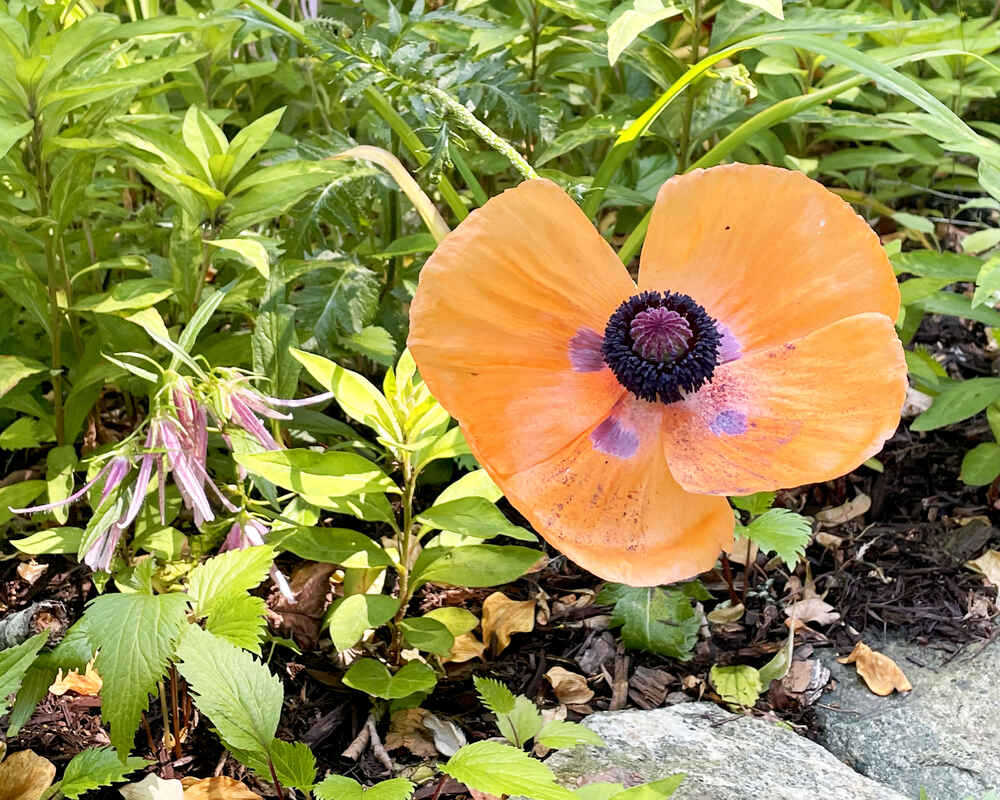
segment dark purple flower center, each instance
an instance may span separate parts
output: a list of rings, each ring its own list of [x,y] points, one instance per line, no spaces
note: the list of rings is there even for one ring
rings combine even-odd
[[[624,301],[612,315],[607,323],[602,348],[604,360],[621,384],[639,398],[652,402],[672,403],[695,391],[710,380],[719,361],[721,337],[715,321],[702,307],[687,295],[668,292],[643,292]]]
[[[692,330],[685,318],[675,311],[662,307],[648,309],[637,314],[630,323],[630,331],[633,341],[632,349],[644,359],[656,361],[673,361],[684,355],[688,351],[692,338]]]

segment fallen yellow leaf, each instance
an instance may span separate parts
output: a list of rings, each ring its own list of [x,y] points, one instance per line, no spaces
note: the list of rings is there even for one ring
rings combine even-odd
[[[184,800],[264,800],[259,795],[251,791],[243,784],[231,778],[219,776],[200,780],[185,788],[184,795]]]
[[[486,598],[483,604],[481,622],[484,642],[489,646],[494,654],[499,654],[509,645],[511,636],[515,633],[522,632],[527,633],[533,630],[535,622],[534,614],[535,600],[518,601],[512,600],[500,592],[495,592]]]
[[[967,566],[986,577],[989,582],[995,586],[1000,587],[1000,551],[991,549],[985,552],[977,559],[967,562]]]
[[[855,664],[858,675],[862,678],[873,693],[882,696],[887,696],[894,691],[907,692],[912,690],[912,686],[900,668],[892,659],[885,655],[874,651],[860,640],[848,656],[837,659],[840,664]]]
[[[61,668],[58,672],[55,680],[49,688],[50,693],[59,697],[69,691],[73,691],[80,695],[95,696],[99,694],[103,684],[103,680],[94,667],[94,658],[86,666],[84,674],[82,676],[77,669],[73,669],[64,677]]]
[[[56,775],[56,768],[49,760],[36,754],[30,750],[25,750],[13,754],[0,763],[0,800],[37,800],[51,785]]]
[[[554,693],[560,703],[571,705],[585,703],[593,698],[594,692],[588,686],[585,678],[581,675],[569,671],[557,665],[546,672],[545,676],[552,687]]]

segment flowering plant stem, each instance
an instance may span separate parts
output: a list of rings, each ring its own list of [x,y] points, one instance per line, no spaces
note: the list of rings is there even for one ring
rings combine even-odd
[[[393,622],[392,644],[391,651],[393,661],[398,665],[400,659],[402,631],[399,624],[405,616],[410,597],[410,584],[409,577],[412,547],[414,539],[412,535],[413,519],[413,503],[416,481],[416,473],[412,468],[410,452],[403,451],[401,460],[404,487],[402,501],[402,525],[398,534],[399,550],[399,597],[400,603]]]

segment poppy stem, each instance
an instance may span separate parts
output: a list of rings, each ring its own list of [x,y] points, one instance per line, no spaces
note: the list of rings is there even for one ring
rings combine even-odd
[[[734,606],[738,605],[740,601],[735,589],[731,567],[728,557],[724,551],[721,555],[721,562],[723,571],[723,575],[727,583],[729,592],[731,605]]]

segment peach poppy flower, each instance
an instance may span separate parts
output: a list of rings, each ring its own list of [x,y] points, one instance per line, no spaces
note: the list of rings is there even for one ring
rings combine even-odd
[[[554,547],[602,578],[635,585],[653,585],[688,578],[710,568],[733,536],[733,514],[725,497],[840,477],[877,452],[897,426],[906,388],[906,366],[893,323],[900,302],[896,279],[876,235],[848,204],[803,174],[773,167],[736,164],[692,172],[669,180],[659,192],[641,258],[637,286],[613,251],[571,199],[551,181],[531,180],[491,200],[446,237],[423,268],[411,310],[410,348],[428,388],[459,422],[473,453],[514,505]]]

